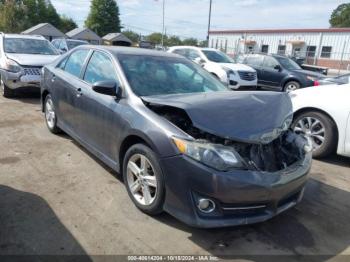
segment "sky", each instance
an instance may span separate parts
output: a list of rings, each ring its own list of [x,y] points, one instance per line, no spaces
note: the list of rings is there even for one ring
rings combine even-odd
[[[329,28],[329,19],[332,12],[338,5],[348,1],[344,0],[213,0],[212,9],[212,30],[227,29],[263,29],[286,28]],[[165,0],[165,21],[166,31],[168,35],[177,35],[182,38],[191,37],[195,37],[199,39],[205,39],[207,34],[209,6],[209,0]],[[117,0],[120,11],[120,18],[125,29],[129,29],[145,35],[155,32],[162,32],[162,0]],[[89,11],[90,5],[90,0],[51,0],[59,13],[64,14],[74,19],[79,26],[83,26]]]

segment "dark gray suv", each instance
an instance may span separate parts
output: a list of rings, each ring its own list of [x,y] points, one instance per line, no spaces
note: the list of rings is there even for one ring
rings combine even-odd
[[[304,70],[294,61],[286,56],[271,54],[249,54],[238,58],[239,61],[252,67],[257,71],[258,81],[258,85],[262,87],[280,91],[291,91],[306,87],[315,86],[320,85],[319,81],[324,78],[324,75],[310,71]]]
[[[129,196],[137,207],[144,212],[153,215],[166,211],[188,224],[200,227],[218,227],[254,223],[266,220],[290,208],[301,200],[311,163],[311,143],[301,135],[297,135],[289,129],[292,119],[292,105],[289,97],[286,93],[265,92],[232,92],[197,64],[177,55],[143,49],[94,46],[81,46],[64,55],[58,62],[44,67],[41,85],[43,110],[48,128],[52,133],[66,132],[114,170],[122,174]]]

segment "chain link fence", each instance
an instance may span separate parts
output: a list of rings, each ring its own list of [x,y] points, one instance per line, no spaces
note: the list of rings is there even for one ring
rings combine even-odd
[[[291,58],[301,65],[303,64],[312,67],[316,67],[328,69],[328,74],[333,75],[338,75],[348,73],[350,73],[350,52],[332,52],[331,48],[324,47],[320,48],[313,47],[313,48],[308,47],[306,51],[302,51],[298,48],[294,48],[290,51],[286,51],[286,46],[278,46],[278,51],[274,53],[285,55]],[[261,52],[257,52],[256,49],[252,49],[248,46],[242,50],[241,46],[228,46],[227,41],[223,44],[213,47],[222,51],[228,54],[233,57],[236,57],[240,55],[258,53],[270,53],[267,46],[264,50],[264,46],[261,46],[260,51]]]

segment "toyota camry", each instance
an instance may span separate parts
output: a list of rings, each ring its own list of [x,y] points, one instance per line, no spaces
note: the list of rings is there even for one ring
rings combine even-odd
[[[52,133],[64,131],[122,176],[128,193],[134,204],[142,211],[150,215],[155,215],[165,211],[187,224],[198,227],[220,227],[262,222],[294,206],[301,200],[311,163],[312,144],[305,136],[294,133],[290,128],[293,117],[292,105],[288,94],[268,92],[232,92],[218,80],[196,64],[178,55],[157,51],[133,48],[92,46],[81,46],[69,52],[53,63],[43,68],[41,86],[42,106],[47,126]]]

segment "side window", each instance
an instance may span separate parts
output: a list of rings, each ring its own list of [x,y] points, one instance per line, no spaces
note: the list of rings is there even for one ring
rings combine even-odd
[[[255,66],[259,67],[262,66],[263,60],[263,56],[257,55],[250,55],[252,56],[247,56],[245,62],[247,62],[245,63],[254,67]]]
[[[95,51],[92,56],[89,62],[84,76],[84,80],[92,84],[99,81],[110,80],[112,80],[118,82],[115,69],[113,64],[111,60],[108,55],[105,54],[97,51]]]
[[[190,49],[189,48],[186,56],[186,57],[191,60],[193,61],[194,60],[199,57],[200,57],[200,55],[198,51]]]
[[[80,77],[80,74],[85,61],[90,50],[83,49],[85,50],[78,50],[72,53],[68,59],[65,65],[64,70],[69,73],[77,77]]]
[[[263,68],[264,66],[264,68],[273,69],[278,65],[279,65],[279,64],[275,58],[268,56],[266,56],[264,60]]]
[[[54,47],[57,48],[58,48],[57,45],[57,41],[59,40],[54,40],[51,42]]]
[[[64,40],[60,40],[59,49],[62,50],[69,50],[67,48],[66,41]]]
[[[64,58],[57,66],[57,68],[62,69],[60,70],[64,70],[66,63],[68,59],[68,56]]]
[[[172,52],[174,53],[182,56],[186,56],[186,50],[184,49],[176,49]]]

